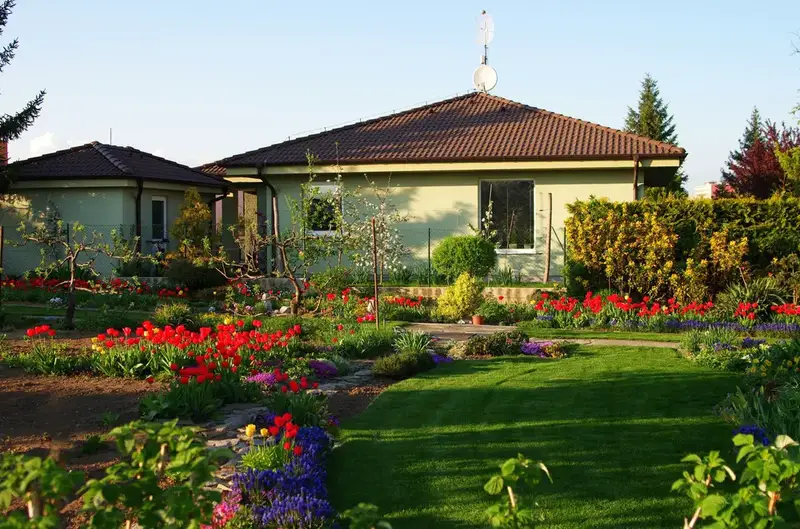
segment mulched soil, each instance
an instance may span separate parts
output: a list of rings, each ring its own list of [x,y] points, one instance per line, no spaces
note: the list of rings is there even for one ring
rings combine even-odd
[[[342,391],[330,396],[328,401],[330,412],[340,420],[349,418],[357,415],[365,411],[370,404],[390,385],[396,381],[381,378],[374,380],[372,384],[349,389],[346,392]]]

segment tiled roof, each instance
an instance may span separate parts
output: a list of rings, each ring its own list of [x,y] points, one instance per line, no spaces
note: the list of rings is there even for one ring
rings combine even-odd
[[[88,144],[16,162],[9,166],[13,180],[28,181],[62,179],[140,178],[144,180],[169,182],[214,187],[226,186],[223,178],[207,174],[184,165],[129,147],[123,147],[93,142]]]
[[[631,159],[636,155],[649,158],[683,158],[687,154],[682,148],[508,100],[484,93],[476,92],[402,112],[291,140],[224,159],[217,163],[226,167],[265,165],[287,165],[306,164],[306,152],[312,152],[321,163],[378,163],[549,160],[610,160]]]
[[[221,177],[225,177],[226,173],[226,169],[220,165],[216,162],[211,162],[198,167],[196,169],[204,173]]]

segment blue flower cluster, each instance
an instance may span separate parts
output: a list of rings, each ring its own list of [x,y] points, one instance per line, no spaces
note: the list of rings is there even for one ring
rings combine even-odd
[[[336,513],[328,501],[326,463],[331,444],[329,435],[321,427],[300,427],[294,442],[295,446],[302,446],[303,452],[282,469],[258,471],[252,469],[238,473],[233,478],[233,488],[241,497],[242,504],[249,505],[253,514],[253,521],[257,527],[273,529],[317,529],[330,526],[335,519]]]
[[[755,442],[760,442],[764,446],[769,446],[771,442],[767,433],[764,429],[754,425],[745,425],[734,431],[734,434],[739,434],[752,435]]]
[[[741,346],[743,349],[759,347],[761,345],[766,343],[766,340],[762,339],[757,339],[749,337],[745,337],[742,341]]]

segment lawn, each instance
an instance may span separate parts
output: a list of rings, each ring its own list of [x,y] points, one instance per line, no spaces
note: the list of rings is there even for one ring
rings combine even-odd
[[[552,338],[601,339],[634,340],[668,342],[680,342],[682,334],[676,333],[641,332],[633,331],[619,331],[596,329],[569,329],[539,328],[522,322],[516,325],[521,330],[533,338],[537,338],[548,339]]]
[[[701,368],[681,358],[672,350],[649,348],[582,347],[568,360],[547,361],[518,356],[481,361],[459,361],[395,385],[378,398],[363,414],[342,424],[344,445],[334,451],[329,477],[335,506],[342,509],[363,501],[378,504],[397,529],[483,527],[483,512],[490,502],[482,486],[502,461],[518,452],[547,463],[556,483],[541,485],[538,500],[546,517],[545,528],[630,528],[681,527],[681,517],[691,512],[688,500],[670,493],[671,483],[681,475],[680,458],[687,453],[730,448],[731,427],[714,416],[713,408],[737,383],[737,375]]]

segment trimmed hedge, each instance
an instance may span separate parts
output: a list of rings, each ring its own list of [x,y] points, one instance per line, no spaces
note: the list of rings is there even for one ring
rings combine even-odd
[[[646,217],[651,215],[677,237],[673,252],[674,269],[678,273],[685,269],[688,258],[697,261],[708,258],[708,247],[712,234],[726,231],[728,239],[732,241],[747,239],[745,262],[756,276],[765,274],[773,259],[797,253],[800,248],[800,199],[792,198],[761,200],[748,198],[734,199],[695,199],[667,198],[662,200],[614,203],[602,200],[577,201],[567,206],[571,216],[567,221],[568,249],[577,250],[570,253],[569,269],[564,272],[571,278],[579,274],[590,283],[590,288],[607,287],[610,281],[604,270],[594,263],[584,262],[574,258],[575,253],[591,253],[602,255],[614,248],[615,235],[620,229],[620,222],[631,225],[646,222]],[[633,266],[643,265],[637,262]]]
[[[432,255],[432,265],[437,272],[452,281],[465,272],[477,278],[484,278],[494,269],[497,259],[494,243],[484,238],[476,235],[464,235],[462,236],[449,236],[443,239],[435,248]]]

